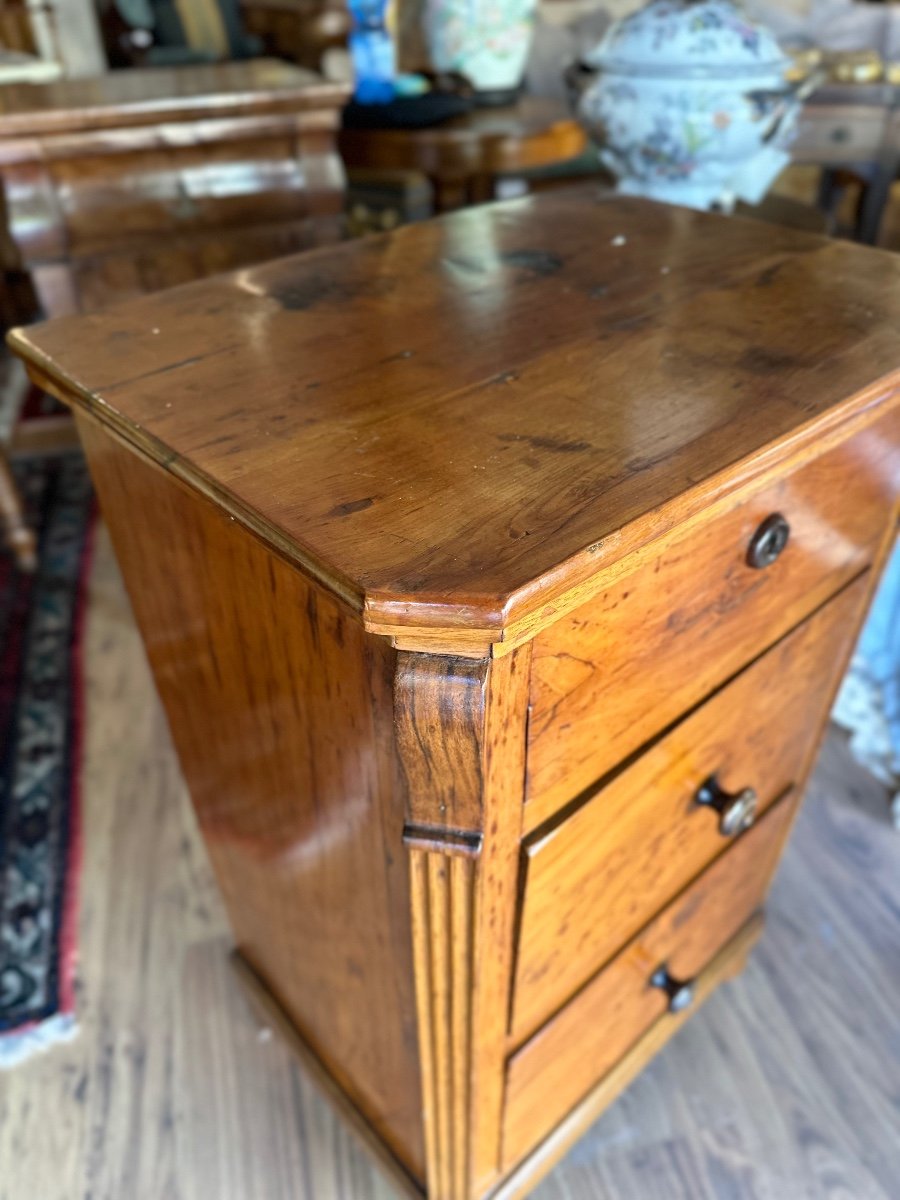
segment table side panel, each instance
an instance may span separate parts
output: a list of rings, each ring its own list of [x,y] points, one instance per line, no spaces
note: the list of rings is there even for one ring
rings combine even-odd
[[[402,850],[403,806],[395,775],[391,690],[396,655],[385,641],[365,634],[351,613],[280,560],[213,506],[126,449],[87,419],[79,418],[80,432],[203,833],[241,951],[268,985],[318,1056],[413,1176],[424,1177],[424,1158],[413,988],[408,862]]]

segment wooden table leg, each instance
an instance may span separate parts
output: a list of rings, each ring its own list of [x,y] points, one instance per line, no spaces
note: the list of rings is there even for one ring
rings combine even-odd
[[[878,163],[872,177],[864,187],[861,198],[857,217],[856,234],[857,240],[865,244],[877,245],[883,216],[888,204],[892,185],[897,176],[898,168],[898,160],[894,157]]]
[[[22,500],[4,451],[0,450],[0,516],[3,526],[3,533],[6,544],[13,553],[20,568],[25,571],[35,571],[37,564],[37,550],[35,534],[26,523]]]

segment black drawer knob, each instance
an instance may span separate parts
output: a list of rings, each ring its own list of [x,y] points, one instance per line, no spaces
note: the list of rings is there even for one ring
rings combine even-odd
[[[668,998],[667,1008],[670,1013],[679,1013],[690,1007],[694,999],[694,985],[692,980],[680,980],[672,976],[665,965],[661,965],[652,975],[650,981],[651,986],[663,990]]]
[[[762,569],[772,565],[782,553],[788,542],[790,534],[790,526],[781,514],[775,513],[766,518],[757,529],[751,539],[747,555],[748,565],[753,568]]]
[[[758,796],[754,789],[750,787],[731,793],[722,788],[714,774],[700,786],[695,795],[696,803],[713,809],[720,815],[719,832],[725,837],[732,837],[746,830],[754,823],[758,808]]]

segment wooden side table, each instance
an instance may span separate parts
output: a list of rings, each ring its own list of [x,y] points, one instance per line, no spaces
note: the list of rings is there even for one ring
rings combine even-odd
[[[12,335],[33,379],[72,406],[239,950],[242,979],[406,1193],[421,1200],[519,1200],[725,978],[738,972],[762,928],[761,910],[869,597],[897,529],[900,474],[900,259],[841,241],[626,197],[599,201],[593,182],[516,205],[492,204],[322,252],[216,278],[86,318],[70,317]],[[777,1054],[782,1032],[770,1025],[767,1053]],[[792,953],[781,937],[768,953]]]
[[[441,213],[494,198],[498,177],[563,163],[580,155],[587,145],[586,133],[561,102],[543,98],[526,97],[510,108],[479,108],[466,115],[432,127],[420,129],[344,129],[339,136],[340,152],[348,169],[419,170],[428,177],[434,189],[436,210]]]
[[[900,167],[900,90],[890,82],[870,84],[832,84],[817,90],[806,103],[791,151],[793,162],[823,167],[819,199],[820,207],[832,213],[839,199],[841,174],[848,173],[861,180],[863,188],[855,229],[857,241],[876,244],[891,188]]]

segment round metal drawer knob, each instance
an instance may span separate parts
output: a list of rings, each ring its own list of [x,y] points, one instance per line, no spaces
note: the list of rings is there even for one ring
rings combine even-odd
[[[702,784],[695,794],[696,803],[713,809],[720,814],[719,831],[724,837],[733,837],[749,828],[754,823],[758,808],[758,796],[754,789],[749,787],[731,794],[721,787],[714,774]]]
[[[656,970],[651,977],[650,986],[663,990],[668,998],[667,1010],[671,1013],[679,1013],[690,1007],[694,999],[694,985],[692,980],[680,980],[672,976],[664,964]]]
[[[790,534],[790,527],[787,521],[781,514],[775,513],[766,518],[757,529],[751,539],[747,554],[747,562],[750,567],[757,569],[763,569],[773,564],[787,546]]]

